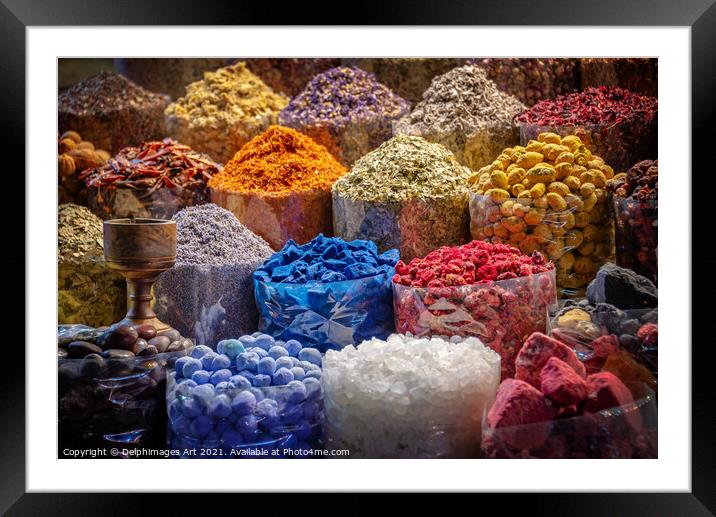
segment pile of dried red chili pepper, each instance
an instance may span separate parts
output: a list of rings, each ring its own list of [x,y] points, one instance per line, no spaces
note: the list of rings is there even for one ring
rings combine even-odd
[[[79,175],[79,179],[85,182],[88,187],[109,188],[125,188],[154,191],[160,188],[176,189],[198,187],[203,187],[210,178],[221,170],[222,166],[214,162],[206,155],[194,151],[189,147],[167,138],[161,141],[148,141],[137,147],[126,147],[102,166],[84,171]]]

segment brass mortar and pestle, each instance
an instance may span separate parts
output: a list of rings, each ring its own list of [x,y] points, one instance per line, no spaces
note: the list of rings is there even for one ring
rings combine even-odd
[[[153,283],[161,273],[173,267],[176,259],[176,222],[169,220],[141,218],[107,220],[103,222],[104,254],[108,266],[123,276],[127,283],[127,315],[118,325],[126,324],[135,325],[152,325],[159,332],[170,329],[169,325],[160,321],[151,307]]]

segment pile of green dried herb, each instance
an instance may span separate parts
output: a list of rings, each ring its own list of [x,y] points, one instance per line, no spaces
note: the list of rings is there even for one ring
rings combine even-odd
[[[488,79],[484,69],[473,65],[467,65],[452,70],[435,78],[409,116],[404,117],[396,126],[396,134],[405,134],[421,136],[431,142],[441,143],[454,153],[459,162],[476,170],[492,162],[502,149],[517,144],[519,140],[516,126],[512,119],[526,108],[518,99],[499,90],[494,82]]]
[[[451,152],[441,145],[428,142],[420,137],[401,135],[393,138],[357,161],[349,173],[335,183],[333,189],[334,232],[346,240],[363,239],[375,241],[381,251],[398,247],[404,261],[423,255],[440,246],[464,244],[468,239],[469,231],[468,198],[468,181],[472,172],[457,161]]]
[[[118,274],[109,269],[104,259],[102,221],[87,208],[72,204],[63,204],[59,206],[58,229],[58,323],[84,324],[94,327],[109,325],[121,319],[126,312],[126,285],[124,279]]]

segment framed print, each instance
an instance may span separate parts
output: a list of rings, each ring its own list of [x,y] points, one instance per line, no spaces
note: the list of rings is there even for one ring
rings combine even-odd
[[[21,352],[10,345],[3,408],[8,436],[1,446],[7,470],[3,506],[9,513],[123,510],[132,498],[65,497],[65,492],[234,491],[566,492],[541,504],[543,512],[566,514],[577,505],[597,514],[710,514],[713,508],[713,418],[705,369],[710,364],[693,325],[709,317],[692,292],[692,271],[708,279],[712,252],[694,246],[692,224],[709,220],[709,202],[692,202],[692,187],[707,183],[689,172],[708,151],[715,9],[709,2],[689,2],[681,8],[626,5],[577,6],[571,17],[522,5],[362,9],[348,25],[299,25],[279,14],[266,26],[256,10],[232,15],[211,2],[186,19],[178,6],[83,6],[67,3],[5,2],[2,11],[4,114],[15,149],[25,128],[24,184],[8,169],[10,200],[26,199],[26,231],[11,217],[8,224],[7,270],[26,271],[25,368],[17,367]],[[660,165],[662,219],[658,225]]]

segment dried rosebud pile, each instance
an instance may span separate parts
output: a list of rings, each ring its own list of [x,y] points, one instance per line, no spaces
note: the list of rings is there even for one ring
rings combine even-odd
[[[549,131],[565,136],[571,134],[578,135],[591,151],[600,156],[617,170],[624,170],[637,161],[657,154],[657,124],[658,102],[656,98],[639,95],[621,88],[601,86],[597,88],[591,87],[582,91],[539,102],[517,117],[520,127],[520,140],[523,145],[535,138],[539,133]]]
[[[396,266],[396,273],[392,280],[396,283],[414,287],[426,287],[437,288],[447,286],[457,286],[511,279],[552,270],[554,265],[547,262],[542,254],[536,251],[530,256],[521,253],[517,248],[503,244],[495,244],[479,241],[473,241],[465,245],[456,247],[442,247],[430,253],[425,258],[415,258],[406,265],[401,259]]]
[[[435,250],[423,258],[413,259],[409,264],[399,261],[396,265],[396,273],[393,279],[396,331],[420,336],[433,335],[477,336],[501,356],[502,378],[513,376],[515,357],[525,339],[533,332],[546,330],[546,310],[556,302],[554,267],[537,251],[530,257],[507,245],[474,241],[462,246]]]

